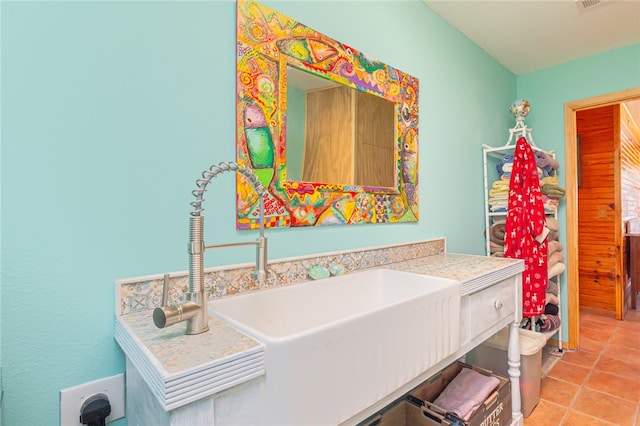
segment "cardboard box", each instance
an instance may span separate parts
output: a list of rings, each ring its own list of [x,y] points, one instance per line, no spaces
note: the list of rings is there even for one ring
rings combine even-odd
[[[496,377],[500,382],[496,391],[487,398],[484,403],[471,417],[468,421],[461,423],[467,426],[499,426],[510,425],[512,421],[512,412],[510,380],[493,374],[489,371],[460,362],[455,362],[411,391],[408,397],[411,401],[424,403],[423,409],[426,413],[436,416],[448,418],[451,423],[455,423],[454,419],[440,407],[432,403],[465,366],[486,375]]]

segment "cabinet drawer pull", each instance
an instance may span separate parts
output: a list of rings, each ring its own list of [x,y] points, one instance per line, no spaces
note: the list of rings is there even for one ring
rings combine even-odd
[[[503,303],[499,300],[495,300],[494,302],[494,306],[496,310],[500,310],[503,306]]]

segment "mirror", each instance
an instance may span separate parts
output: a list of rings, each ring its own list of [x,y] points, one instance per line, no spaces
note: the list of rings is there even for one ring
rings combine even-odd
[[[286,156],[287,170],[286,179],[292,181],[304,181],[395,188],[395,103],[378,96],[344,86],[291,66],[287,66],[287,145]]]
[[[397,222],[416,222],[418,218],[418,79],[369,57],[255,1],[237,0],[236,161],[254,172],[267,189],[264,198],[266,219],[264,227],[285,227]],[[258,218],[258,196],[242,175],[237,175],[237,229],[254,229],[260,226]]]

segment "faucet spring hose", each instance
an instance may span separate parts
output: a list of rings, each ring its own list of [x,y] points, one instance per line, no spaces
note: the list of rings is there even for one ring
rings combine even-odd
[[[189,214],[195,217],[201,216],[201,212],[204,211],[202,204],[204,200],[204,194],[207,186],[213,178],[222,173],[231,171],[235,171],[241,174],[247,178],[255,189],[259,196],[263,195],[266,190],[264,186],[253,172],[245,167],[234,162],[222,162],[216,165],[212,165],[209,169],[204,171],[201,179],[196,180],[197,189],[193,190],[192,194],[197,199],[189,204],[194,207],[194,211]]]

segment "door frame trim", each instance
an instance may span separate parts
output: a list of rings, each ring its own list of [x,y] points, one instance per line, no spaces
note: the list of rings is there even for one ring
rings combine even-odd
[[[565,153],[566,211],[566,251],[567,255],[566,274],[568,301],[568,349],[575,349],[579,348],[579,316],[578,247],[578,224],[577,173],[578,169],[576,139],[576,115],[577,111],[626,102],[633,99],[640,98],[640,87],[564,103]]]

